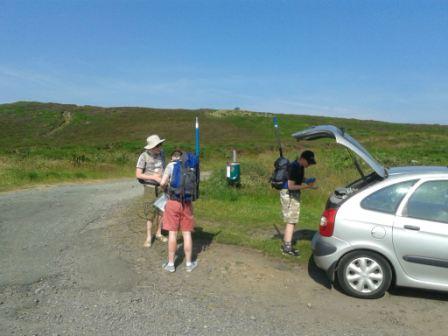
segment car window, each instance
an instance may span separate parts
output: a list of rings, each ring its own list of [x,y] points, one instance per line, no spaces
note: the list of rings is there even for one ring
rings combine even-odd
[[[402,182],[386,187],[375,192],[363,199],[361,203],[361,207],[365,209],[388,213],[395,214],[396,211],[400,203],[409,190],[415,183],[417,180],[408,181]]]
[[[409,200],[403,212],[404,216],[420,219],[448,223],[448,180],[441,180],[439,181],[428,181],[419,186],[409,199]]]

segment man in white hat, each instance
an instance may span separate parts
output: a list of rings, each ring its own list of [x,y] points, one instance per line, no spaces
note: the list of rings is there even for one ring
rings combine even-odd
[[[139,156],[136,167],[136,177],[144,186],[144,201],[146,205],[151,204],[158,196],[159,188],[164,167],[164,157],[162,149],[162,145],[165,139],[160,139],[158,135],[152,135],[147,138],[147,145],[143,148],[147,149]],[[155,238],[160,241],[164,242],[168,239],[161,234],[161,216],[155,212],[153,208],[150,206],[145,208],[151,213],[147,213],[147,237],[143,246],[146,247],[150,247],[152,242],[152,227],[153,221],[157,220],[158,227],[156,229],[156,233]]]

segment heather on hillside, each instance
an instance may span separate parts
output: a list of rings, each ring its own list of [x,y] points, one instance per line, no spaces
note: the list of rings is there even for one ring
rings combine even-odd
[[[0,192],[40,184],[134,176],[136,159],[145,144],[147,135],[155,133],[167,139],[165,148],[167,152],[176,147],[194,150],[194,118],[199,117],[201,129],[201,169],[211,172],[211,178],[201,184],[201,198],[195,206],[201,229],[216,234],[217,241],[251,246],[272,254],[278,254],[278,242],[275,238],[275,225],[282,229],[278,195],[267,182],[271,173],[273,162],[278,155],[272,122],[273,114],[234,110],[202,110],[160,109],[129,107],[106,108],[35,102],[20,102],[0,105]],[[386,166],[413,165],[448,165],[448,126],[436,125],[399,124],[374,121],[298,115],[279,115],[280,130],[286,156],[292,159],[303,149],[313,149],[316,153],[318,164],[309,169],[309,173],[318,179],[319,189],[312,192],[304,193],[300,227],[312,233],[317,227],[323,206],[330,192],[337,186],[343,185],[359,176],[346,149],[329,140],[298,143],[291,137],[292,133],[313,125],[332,124],[343,128],[365,146],[370,153]],[[233,147],[238,151],[242,174],[242,184],[240,189],[229,188],[225,180],[225,165],[230,158]],[[302,249],[309,252],[309,236],[304,234],[299,243]],[[369,171],[368,167],[363,164],[363,169]]]

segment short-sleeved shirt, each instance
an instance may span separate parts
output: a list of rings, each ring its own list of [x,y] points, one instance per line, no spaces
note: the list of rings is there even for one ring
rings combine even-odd
[[[162,174],[163,172],[164,164],[164,160],[163,153],[155,155],[149,152],[145,151],[139,156],[136,167],[142,169],[142,172],[146,174]]]
[[[168,181],[170,181],[171,177],[174,167],[175,162],[173,161],[169,163],[166,167],[163,174],[164,178],[166,176],[168,177]]]
[[[294,160],[290,165],[288,169],[288,180],[294,181],[297,185],[301,185],[303,183],[304,179],[304,167],[300,165],[298,161]],[[299,195],[300,195],[300,190],[294,190],[289,192]]]

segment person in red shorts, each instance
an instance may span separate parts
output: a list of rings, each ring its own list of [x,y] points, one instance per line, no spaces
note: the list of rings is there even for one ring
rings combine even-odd
[[[193,245],[192,236],[192,232],[194,229],[194,220],[192,202],[178,199],[168,193],[169,199],[166,204],[163,219],[163,229],[169,231],[168,242],[168,262],[164,263],[162,267],[169,272],[175,272],[175,255],[177,248],[177,237],[178,231],[182,232],[185,257],[186,261],[186,271],[189,272],[193,271],[198,265],[197,261],[192,261],[192,249]],[[172,162],[169,163],[165,169],[161,182],[161,187],[165,188],[169,185],[172,175],[175,163],[182,157],[182,150],[175,150],[172,154]]]

